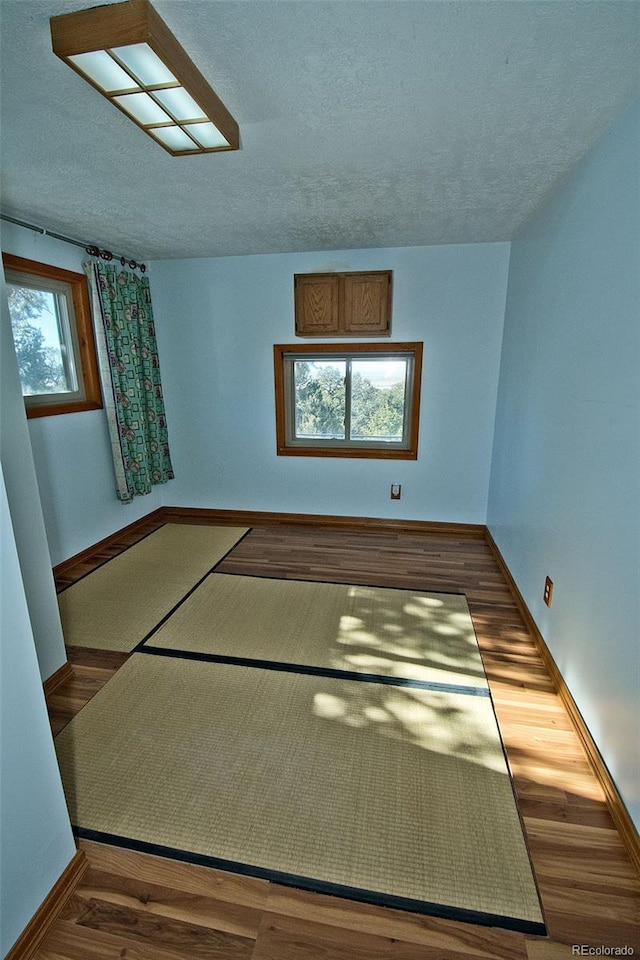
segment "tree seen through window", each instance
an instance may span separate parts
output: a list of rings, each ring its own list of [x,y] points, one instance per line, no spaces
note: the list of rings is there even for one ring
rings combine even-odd
[[[295,363],[296,437],[344,439],[349,428],[349,439],[358,440],[377,439],[383,441],[398,441],[402,439],[405,403],[405,362],[382,360],[352,361],[349,371],[346,360],[308,361],[300,360]],[[350,379],[350,390],[346,391],[348,374]]]
[[[27,396],[61,392],[69,389],[65,374],[60,345],[48,343],[43,327],[47,320],[55,320],[53,296],[45,292],[27,287],[7,284],[9,309],[15,349],[23,395]]]

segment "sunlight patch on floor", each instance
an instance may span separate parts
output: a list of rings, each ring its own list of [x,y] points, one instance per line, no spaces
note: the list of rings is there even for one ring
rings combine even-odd
[[[343,723],[354,728],[376,725],[381,735],[394,738],[422,749],[474,763],[497,772],[504,772],[504,759],[490,705],[485,699],[408,688],[401,690],[382,690],[376,703],[364,698],[362,689],[355,690],[352,699],[318,691],[313,697],[312,712],[319,719]]]

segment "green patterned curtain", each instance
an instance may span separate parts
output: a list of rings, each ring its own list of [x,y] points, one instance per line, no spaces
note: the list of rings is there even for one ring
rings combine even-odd
[[[149,493],[154,485],[166,482],[174,477],[171,463],[149,284],[148,278],[125,270],[114,262],[94,262],[86,265],[93,301],[98,355],[116,475],[117,494],[120,501],[129,502],[136,496]]]

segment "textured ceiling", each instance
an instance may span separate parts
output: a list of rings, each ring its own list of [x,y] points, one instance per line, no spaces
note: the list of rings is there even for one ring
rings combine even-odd
[[[51,53],[48,17],[94,4],[69,0],[0,0],[2,211],[31,222],[138,258],[193,257],[364,247],[401,246],[508,240],[593,145],[640,88],[640,5],[634,0],[542,0],[332,0],[230,0],[153,0],[157,10],[238,122],[241,134],[240,152],[171,158]]]

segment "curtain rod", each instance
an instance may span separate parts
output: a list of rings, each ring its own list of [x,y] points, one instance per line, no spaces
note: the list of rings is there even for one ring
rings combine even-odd
[[[114,259],[118,259],[122,266],[128,265],[131,269],[139,268],[143,274],[146,270],[146,265],[133,259],[123,256],[113,254],[110,250],[101,249],[95,245],[89,245],[84,242],[47,230],[43,228],[12,217],[4,214],[0,214],[0,219],[5,220],[9,222],[26,228],[44,235],[50,236],[54,238],[73,245],[84,248],[87,253],[92,256],[99,257],[106,261],[110,261]]]

